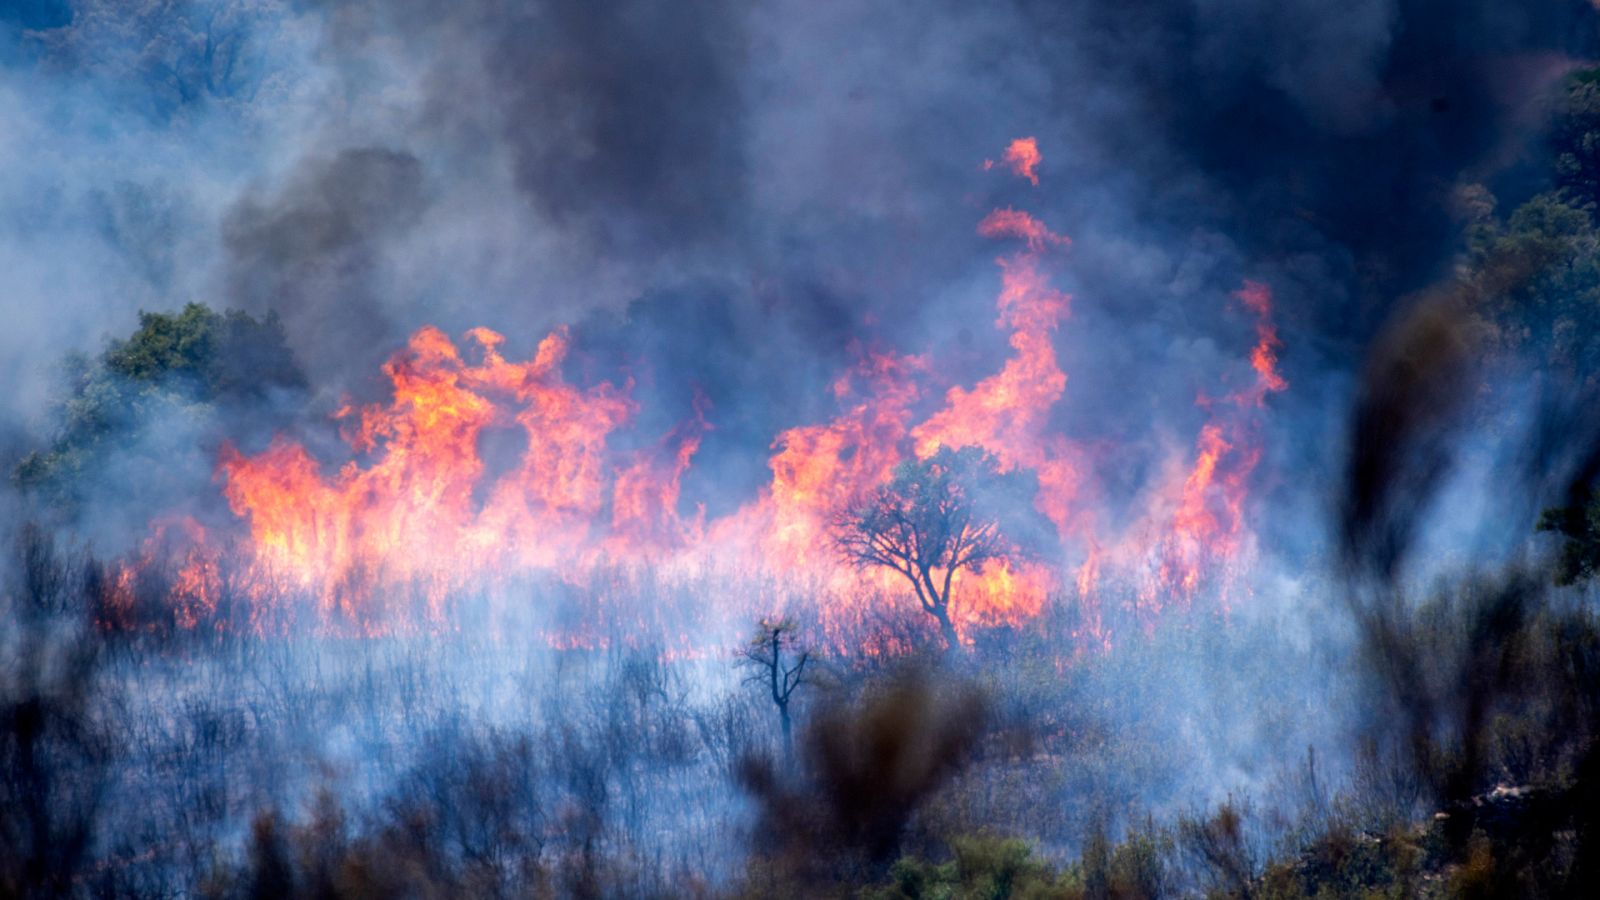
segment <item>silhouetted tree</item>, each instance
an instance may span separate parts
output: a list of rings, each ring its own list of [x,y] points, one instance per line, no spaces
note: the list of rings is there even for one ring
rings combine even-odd
[[[1031,503],[1038,487],[1035,478],[1019,471],[1002,472],[998,459],[978,448],[941,448],[929,458],[902,462],[889,482],[878,488],[863,502],[844,510],[835,520],[835,542],[842,555],[857,567],[885,567],[901,574],[911,584],[922,609],[937,621],[948,648],[960,646],[950,609],[956,574],[964,569],[979,575],[988,563],[1020,553],[1039,526]]]
[[[753,638],[742,650],[738,664],[751,670],[745,682],[766,686],[779,713],[786,758],[791,757],[793,752],[792,719],[789,702],[801,686],[813,683],[815,658],[798,640],[796,623],[786,620],[776,621],[763,619],[759,625]]]

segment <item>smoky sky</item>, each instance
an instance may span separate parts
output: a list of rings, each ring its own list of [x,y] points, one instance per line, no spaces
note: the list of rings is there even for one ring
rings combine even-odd
[[[934,354],[946,383],[971,383],[1005,359],[1005,335],[993,326],[997,246],[975,235],[976,221],[996,205],[1027,209],[1075,240],[1059,275],[1074,304],[1057,342],[1070,380],[1055,425],[1079,440],[1129,445],[1188,439],[1201,415],[1193,399],[1238,377],[1252,325],[1227,299],[1246,277],[1274,287],[1288,379],[1274,452],[1312,459],[1326,408],[1344,399],[1366,342],[1404,299],[1448,272],[1457,251],[1451,197],[1464,182],[1511,186],[1539,165],[1541,110],[1564,67],[1594,55],[1595,11],[1587,2],[1158,0],[986,3],[624,1],[193,2],[36,4],[0,20],[1,109],[14,127],[0,141],[0,249],[9,327],[3,341],[10,428],[43,429],[53,360],[131,329],[137,309],[173,309],[190,300],[280,315],[321,402],[382,396],[377,364],[423,323],[454,333],[483,324],[508,335],[507,353],[526,355],[553,326],[574,328],[574,377],[634,381],[642,433],[662,434],[704,397],[712,424],[699,460],[722,488],[751,489],[765,477],[765,447],[781,429],[830,415],[828,385],[864,346]],[[1018,136],[1036,136],[1044,156],[1040,187],[980,166]],[[1154,451],[1118,458],[1101,477],[1135,483]]]
[[[303,358],[313,378],[335,376],[347,365],[375,368],[388,353],[387,343],[395,328],[374,282],[375,254],[387,239],[413,226],[424,203],[420,164],[413,156],[382,148],[351,148],[330,159],[310,161],[298,168],[292,181],[271,197],[245,196],[232,206],[223,223],[223,241],[231,265],[227,293],[251,310],[278,311],[299,345],[312,351]],[[341,348],[337,370],[328,371],[330,355]],[[308,347],[309,335],[324,337]]]

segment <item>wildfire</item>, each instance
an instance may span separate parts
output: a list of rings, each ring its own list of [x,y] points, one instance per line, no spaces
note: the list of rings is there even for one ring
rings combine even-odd
[[[1024,249],[998,260],[1003,282],[998,301],[999,327],[1011,329],[1010,345],[1016,353],[999,372],[968,390],[956,385],[947,392],[945,407],[913,431],[918,456],[927,457],[941,446],[977,446],[995,455],[1006,466],[1036,470],[1042,487],[1037,505],[1064,532],[1069,530],[1072,500],[1079,479],[1069,444],[1047,433],[1047,415],[1066,390],[1067,377],[1059,366],[1052,335],[1067,314],[1069,298],[1051,288],[1045,267],[1047,250],[1070,245],[1067,238],[1054,234],[1029,214],[1000,209],[980,222],[979,233],[991,237],[1015,237],[1027,241]]]
[[[170,590],[179,623],[193,623],[242,596],[255,627],[266,627],[272,597],[307,596],[323,624],[352,623],[363,633],[449,620],[451,599],[543,573],[563,584],[584,584],[611,628],[659,628],[677,636],[672,653],[694,654],[686,619],[717,614],[703,608],[668,619],[629,607],[640,590],[670,594],[615,567],[644,559],[685,573],[732,566],[781,575],[819,598],[818,625],[841,645],[904,591],[893,573],[850,570],[833,550],[832,522],[840,509],[888,480],[899,463],[949,448],[981,447],[1005,468],[1037,476],[1036,510],[1054,526],[1059,552],[1009,556],[956,578],[949,612],[965,640],[978,628],[1036,622],[1051,602],[1076,604],[1073,632],[1086,646],[1104,644],[1114,597],[1101,596],[1108,572],[1133,576],[1142,610],[1156,610],[1167,596],[1187,607],[1207,583],[1226,587],[1250,544],[1246,495],[1261,454],[1258,437],[1267,395],[1284,390],[1268,287],[1248,281],[1234,296],[1256,320],[1250,385],[1201,405],[1209,411],[1188,464],[1151,489],[1151,513],[1114,534],[1085,499],[1095,454],[1065,437],[1052,419],[1069,385],[1055,338],[1070,316],[1071,298],[1052,284],[1070,240],[1028,212],[1002,207],[981,218],[977,234],[1010,245],[997,259],[996,327],[1007,336],[1010,354],[998,370],[969,384],[951,383],[929,356],[866,348],[831,387],[839,412],[827,421],[787,428],[772,443],[771,482],[736,512],[707,522],[704,509],[682,514],[680,486],[715,416],[702,400],[676,429],[628,454],[611,446],[637,413],[629,384],[574,385],[561,372],[570,347],[565,330],[546,335],[526,362],[503,356],[504,336],[480,327],[466,333],[461,346],[437,328],[423,326],[383,367],[393,399],[336,412],[350,458],[330,469],[299,443],[281,436],[255,456],[225,446],[217,470],[224,498],[248,531],[240,566],[227,565],[206,530],[190,522]],[[591,622],[552,625],[542,636],[553,646],[609,646],[620,638]],[[1033,137],[1013,141],[1001,159],[1014,174],[1038,185],[1039,150]],[[134,576],[153,565],[154,546],[126,567],[112,593],[132,604]],[[510,461],[484,451],[486,438],[509,435],[521,447]],[[776,589],[749,604],[772,603]]]
[[[735,533],[759,535],[758,546],[765,561],[777,568],[793,570],[829,563],[829,519],[845,502],[887,479],[902,456],[900,450],[908,431],[911,407],[922,395],[916,379],[927,367],[926,359],[868,352],[856,369],[834,381],[833,394],[847,409],[829,423],[787,429],[773,443],[774,454],[769,463],[774,478],[764,495],[716,529],[717,536],[736,542]]]
[[[1272,292],[1264,285],[1248,281],[1234,296],[1256,317],[1257,342],[1249,355],[1255,379],[1249,386],[1216,402],[1202,398],[1201,403],[1212,408],[1214,419],[1203,427],[1196,443],[1195,460],[1178,493],[1177,507],[1159,547],[1158,577],[1143,589],[1148,599],[1163,591],[1188,603],[1193,597],[1205,572],[1214,571],[1223,576],[1221,600],[1225,607],[1246,530],[1244,508],[1250,477],[1260,460],[1259,412],[1269,394],[1285,390],[1288,384],[1277,370],[1277,351],[1280,343],[1270,317]]]
[[[446,335],[431,327],[422,329],[383,367],[395,394],[389,404],[341,410],[340,417],[351,423],[342,433],[354,451],[376,457],[368,467],[351,460],[328,478],[302,445],[278,438],[263,454],[248,458],[226,448],[221,464],[224,493],[234,513],[247,519],[259,562],[292,575],[318,594],[324,610],[357,613],[377,585],[402,583],[424,585],[437,617],[442,598],[471,584],[484,572],[580,565],[595,551],[599,516],[610,500],[615,531],[643,542],[680,540],[694,529],[675,518],[678,481],[698,445],[704,422],[682,428],[668,462],[639,457],[609,487],[606,438],[634,412],[626,391],[605,383],[583,391],[563,381],[560,366],[568,347],[564,332],[545,337],[531,361],[508,362],[499,351],[503,336],[482,328],[467,333],[482,361],[470,364]],[[527,447],[509,470],[489,479],[478,450],[479,439],[490,426],[513,426],[524,434]]]
[[[1042,159],[1035,137],[1025,137],[1013,140],[1008,146],[1001,160],[1017,176],[1024,178],[1037,188],[1039,180],[1036,170]],[[986,160],[983,167],[987,171],[997,164],[991,160]]]
[[[680,518],[678,512],[681,481],[699,447],[704,434],[712,427],[706,419],[706,405],[703,397],[697,395],[693,417],[668,434],[651,450],[636,453],[631,462],[617,476],[613,491],[611,532],[606,545],[615,556],[625,556],[641,547],[674,547],[697,542],[703,537],[704,508],[698,509],[694,517],[687,520]]]

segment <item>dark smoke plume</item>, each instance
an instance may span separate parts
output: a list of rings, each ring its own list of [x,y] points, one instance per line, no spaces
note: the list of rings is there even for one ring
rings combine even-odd
[[[246,310],[278,312],[310,369],[313,382],[324,383],[359,366],[372,372],[388,354],[396,333],[377,273],[385,240],[414,226],[425,207],[423,171],[418,160],[404,153],[374,148],[344,150],[332,159],[318,159],[303,165],[293,181],[272,197],[243,197],[224,223],[224,241],[231,257],[229,277],[233,295]]]

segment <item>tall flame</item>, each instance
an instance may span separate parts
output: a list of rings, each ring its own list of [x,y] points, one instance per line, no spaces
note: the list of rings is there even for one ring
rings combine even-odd
[[[1216,402],[1202,397],[1201,404],[1212,408],[1212,420],[1203,427],[1196,443],[1195,462],[1179,488],[1177,506],[1158,548],[1159,562],[1157,579],[1144,587],[1147,598],[1163,591],[1187,603],[1192,599],[1205,571],[1218,571],[1224,576],[1222,599],[1225,608],[1245,530],[1244,506],[1249,479],[1261,458],[1259,439],[1259,412],[1269,394],[1286,390],[1287,383],[1277,370],[1277,349],[1281,346],[1271,319],[1271,291],[1263,284],[1248,282],[1233,296],[1256,317],[1257,341],[1249,357],[1255,377],[1250,385]]]
[[[761,549],[767,561],[781,568],[800,568],[816,565],[829,546],[829,517],[846,502],[887,479],[901,458],[900,448],[907,434],[911,407],[922,393],[914,377],[926,370],[926,361],[919,357],[901,357],[886,353],[869,353],[854,371],[838,378],[832,388],[837,401],[848,404],[845,412],[828,423],[789,428],[772,444],[776,452],[769,463],[774,476],[767,494],[732,520],[743,527],[753,514],[760,521]]]
[[[259,561],[295,575],[305,587],[316,589],[324,609],[357,612],[377,583],[424,583],[435,602],[488,569],[576,564],[591,549],[594,524],[607,501],[605,438],[633,412],[625,393],[606,383],[583,391],[564,382],[559,368],[568,348],[564,332],[545,337],[530,362],[511,363],[498,352],[504,337],[481,327],[466,334],[482,356],[479,364],[468,363],[446,334],[426,326],[383,367],[395,393],[390,404],[341,409],[339,417],[351,423],[342,432],[353,450],[377,457],[369,467],[350,461],[328,478],[302,445],[279,438],[259,456],[247,457],[228,447],[220,463],[225,495],[233,511],[248,521]],[[623,504],[616,512],[625,527],[646,516],[647,496],[676,498],[675,482],[699,438],[693,434],[679,447],[679,464],[668,469],[663,487],[647,488],[649,465],[641,463],[620,483]],[[526,436],[526,448],[515,466],[486,485],[477,441],[493,425],[517,425]]]
[[[862,573],[846,568],[832,550],[831,520],[842,507],[886,481],[900,462],[949,448],[980,447],[1008,469],[1037,475],[1036,507],[1055,527],[1060,552],[1041,559],[1015,555],[957,577],[950,611],[964,637],[983,626],[1034,622],[1052,599],[1077,605],[1073,634],[1090,647],[1107,641],[1109,601],[1100,583],[1112,571],[1134,576],[1139,610],[1151,615],[1169,600],[1188,607],[1208,583],[1219,587],[1225,609],[1237,567],[1250,551],[1246,493],[1261,457],[1260,422],[1268,395],[1285,390],[1268,287],[1249,281],[1234,296],[1256,320],[1250,384],[1219,399],[1200,399],[1208,415],[1187,462],[1151,488],[1150,512],[1114,534],[1085,499],[1093,454],[1064,436],[1054,419],[1069,384],[1055,345],[1072,303],[1051,281],[1070,240],[1025,211],[1002,207],[981,218],[977,233],[1012,245],[999,258],[995,326],[1008,335],[1010,354],[998,370],[970,384],[944,382],[930,357],[867,349],[831,386],[840,412],[825,422],[788,427],[772,442],[771,481],[746,506],[716,520],[680,512],[680,485],[713,421],[702,399],[678,427],[634,452],[619,452],[610,441],[637,412],[629,384],[579,387],[562,376],[569,338],[561,329],[545,337],[527,362],[507,360],[502,335],[481,327],[465,333],[463,347],[435,327],[422,327],[383,367],[393,398],[336,413],[351,458],[330,471],[301,444],[281,436],[255,456],[225,446],[217,470],[228,506],[249,528],[244,569],[222,565],[220,551],[193,520],[170,531],[188,540],[170,587],[177,623],[192,625],[239,596],[251,597],[250,621],[265,628],[268,597],[307,595],[324,622],[349,622],[369,631],[398,626],[383,596],[421,597],[421,619],[442,624],[451,598],[524,573],[546,572],[594,587],[595,602],[617,627],[670,627],[627,607],[638,575],[622,575],[607,562],[645,559],[702,571],[731,563],[809,580],[827,604],[818,612],[824,629],[837,634],[870,617],[872,605],[905,593],[889,572]],[[151,565],[170,532],[163,525],[112,588],[112,612],[133,602],[134,576]],[[1001,157],[1014,174],[1036,185],[1040,153],[1034,138],[1020,138]],[[523,444],[514,460],[485,459],[484,441],[502,430]],[[557,646],[610,642],[590,625],[547,636]],[[680,653],[696,652],[689,635],[679,633]]]

